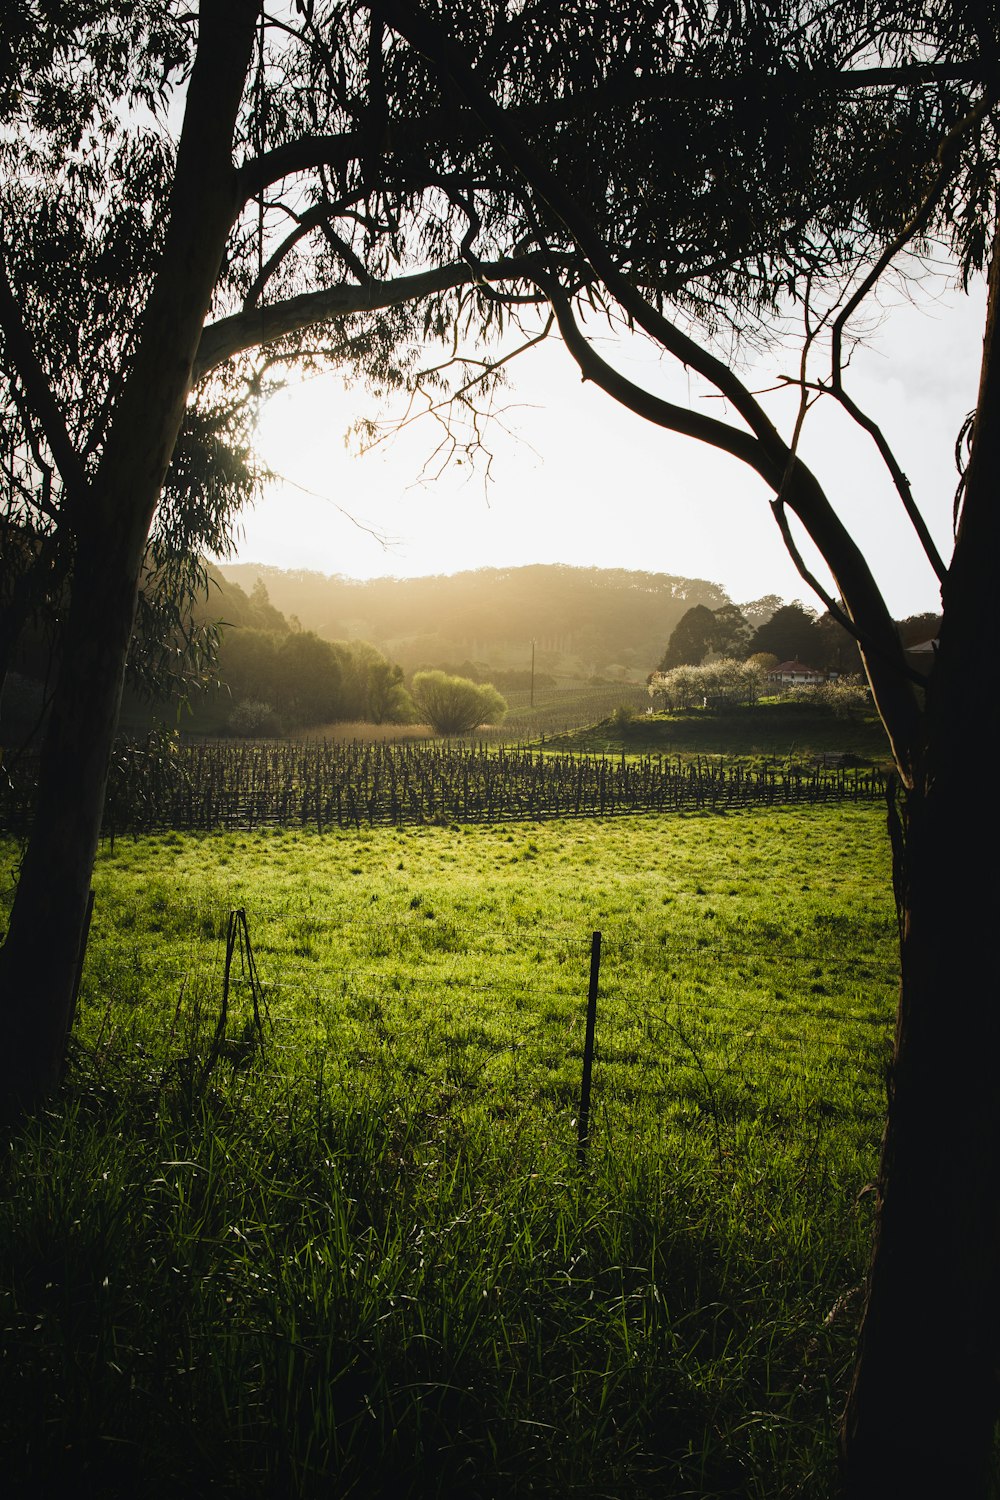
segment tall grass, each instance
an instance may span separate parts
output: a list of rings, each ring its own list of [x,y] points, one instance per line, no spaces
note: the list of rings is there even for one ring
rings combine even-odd
[[[15,1493],[284,1496],[819,1496],[832,1487],[833,1421],[844,1392],[867,1236],[892,983],[892,911],[876,891],[886,863],[871,809],[832,808],[469,830],[377,830],[357,836],[258,835],[123,841],[102,857],[78,1038],[63,1095],[14,1139],[3,1157],[0,1416],[9,1485]],[[220,947],[228,904],[246,904],[274,1025],[260,1044],[238,983],[224,1047],[213,1047],[220,995]],[[589,928],[606,931],[590,1155],[578,1169],[575,1132]]]
[[[669,1153],[597,1145],[581,1177],[561,1136],[536,1120],[468,1117],[453,1099],[433,1091],[365,1086],[354,1103],[310,1081],[222,1075],[197,1099],[177,1081],[153,1089],[135,1064],[77,1078],[60,1111],[21,1137],[4,1170],[4,1443],[10,1480],[25,1491],[69,1483],[78,1494],[150,1493],[342,1495],[669,1494],[771,1496],[821,1492],[829,1470],[829,1409],[841,1387],[852,1319],[837,1316],[859,1275],[859,1225],[829,1164],[802,1153],[775,1166],[759,1142],[728,1130],[721,1157],[698,1123],[672,1128]]]

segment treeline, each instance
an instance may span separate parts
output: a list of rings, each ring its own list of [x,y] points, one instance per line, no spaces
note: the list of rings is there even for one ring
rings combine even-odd
[[[320,723],[357,720],[376,724],[411,721],[416,715],[400,668],[367,641],[330,642],[303,628],[297,618],[288,619],[271,601],[265,584],[258,578],[249,593],[210,569],[208,595],[195,606],[199,621],[212,621],[219,627],[213,696],[216,706],[227,705],[227,727],[234,733],[254,736],[285,732]]]
[[[417,670],[436,669],[511,691],[530,685],[533,642],[536,688],[552,685],[553,678],[646,678],[651,669],[698,664],[710,657],[746,657],[766,653],[781,661],[795,659],[824,672],[853,673],[861,670],[855,641],[835,618],[771,595],[735,604],[718,583],[663,573],[539,564],[507,569],[491,568],[417,579],[382,578],[363,581],[255,564],[234,564],[219,569],[231,587],[236,583],[248,604],[268,602],[290,620],[328,641],[370,640],[408,676]],[[905,645],[917,644],[936,635],[937,616],[921,615],[900,623]]]
[[[245,628],[226,629],[219,648],[218,671],[221,687],[230,693],[233,705],[228,725],[234,732],[257,735],[334,721],[357,720],[371,723],[408,722],[416,716],[400,670],[374,648],[363,642],[328,642],[307,631],[270,632]]]
[[[629,668],[642,677],[686,609],[697,602],[713,609],[729,602],[724,589],[710,581],[660,573],[550,565],[479,569],[450,575],[410,579],[383,578],[361,581],[304,571],[289,571],[253,564],[224,566],[224,576],[251,589],[261,579],[275,606],[327,640],[363,638],[374,642],[408,673],[427,666],[451,671],[451,663],[463,663],[459,675],[470,676],[469,666],[488,669],[490,680],[496,681],[496,668],[530,669],[531,641],[536,643],[536,671],[587,676],[613,666]]]
[[[775,600],[776,606],[766,619],[756,621],[748,609],[728,603],[712,610],[699,603],[686,611],[671,634],[656,671],[663,673],[682,667],[695,667],[719,658],[737,661],[772,659],[774,664],[793,660],[826,674],[851,675],[863,670],[855,637],[829,612],[819,615],[798,601],[787,605]],[[902,642],[909,649],[935,637],[941,617],[927,612],[896,623]]]

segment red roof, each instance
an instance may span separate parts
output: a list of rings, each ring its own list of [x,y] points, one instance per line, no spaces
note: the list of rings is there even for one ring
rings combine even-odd
[[[824,675],[818,669],[808,666],[796,660],[791,660],[779,664],[771,669],[769,675],[781,674],[786,675],[792,674],[801,675],[820,676]]]

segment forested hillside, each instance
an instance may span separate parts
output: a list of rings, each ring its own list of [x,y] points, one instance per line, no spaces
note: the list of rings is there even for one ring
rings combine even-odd
[[[724,590],[713,582],[664,574],[559,565],[536,565],[503,569],[487,568],[450,575],[408,579],[384,578],[362,581],[304,571],[287,571],[258,564],[224,565],[219,570],[249,593],[260,578],[273,605],[327,640],[371,640],[409,672],[418,667],[476,661],[500,667],[526,665],[535,640],[537,668],[572,675],[589,675],[623,668],[643,679],[662,654],[664,646],[685,611],[698,603],[714,610],[730,602]]]
[[[213,730],[224,727],[241,734],[279,733],[322,722],[360,720],[375,724],[411,719],[414,709],[403,686],[401,669],[365,640],[335,641],[322,639],[292,615],[290,619],[270,601],[265,583],[259,578],[247,590],[209,568],[207,596],[195,606],[196,623],[219,630],[212,685],[192,701],[194,720],[190,727]]]
[[[122,723],[126,733],[143,733],[154,720],[166,719],[194,732],[256,734],[292,732],[314,723],[355,720],[376,724],[406,721],[415,715],[399,668],[365,640],[325,641],[274,606],[262,581],[255,581],[246,590],[208,566],[204,593],[179,609],[170,638],[156,654],[137,629],[123,700]],[[19,747],[36,735],[47,715],[47,684],[57,662],[50,619],[41,618],[22,638],[0,697],[0,745]]]

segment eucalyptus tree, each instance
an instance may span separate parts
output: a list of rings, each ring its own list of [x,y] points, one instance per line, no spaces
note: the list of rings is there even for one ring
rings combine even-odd
[[[37,1097],[58,1074],[69,1014],[69,999],[125,666],[137,619],[156,612],[165,655],[175,651],[161,603],[140,585],[152,575],[189,570],[195,548],[222,544],[236,505],[254,485],[246,444],[247,420],[271,359],[337,357],[345,368],[364,367],[375,380],[398,379],[408,340],[442,313],[433,296],[472,281],[428,195],[439,194],[440,162],[428,146],[419,171],[408,152],[378,180],[379,27],[369,28],[338,6],[322,22],[309,5],[271,18],[247,0],[205,0],[196,14],[175,3],[81,3],[57,7],[29,1],[7,8],[0,59],[0,358],[3,368],[4,585],[0,598],[5,653],[31,616],[46,608],[56,618],[58,672],[43,753],[37,812],[0,961],[0,990],[5,1032],[3,1091],[10,1111]],[[432,253],[437,235],[438,263],[388,282],[377,274]],[[266,342],[269,356],[251,370],[233,358]],[[326,340],[300,334],[319,323],[341,328]],[[361,309],[382,314],[360,326],[348,317]],[[396,311],[423,298],[420,316]],[[355,245],[371,251],[363,267]]]
[[[773,517],[804,579],[855,638],[892,747],[897,777],[888,812],[900,937],[901,983],[865,1310],[842,1436],[849,1495],[988,1493],[998,1410],[995,1366],[1000,1317],[1000,1095],[993,1077],[1000,1036],[995,938],[997,817],[990,794],[978,795],[969,772],[992,749],[998,725],[992,641],[986,617],[998,548],[1000,461],[1000,233],[997,214],[997,111],[1000,17],[995,4],[939,3],[873,6],[744,5],[711,73],[660,73],[659,85],[674,101],[699,94],[742,102],[730,123],[737,163],[744,167],[741,127],[781,108],[803,134],[802,150],[838,167],[841,201],[817,205],[793,150],[766,164],[779,221],[837,239],[854,269],[840,296],[816,304],[817,279],[786,270],[784,289],[805,306],[807,332],[798,371],[799,417],[785,438],[736,371],[678,318],[679,299],[627,261],[637,224],[683,145],[679,115],[663,130],[657,159],[643,156],[646,73],[637,74],[618,128],[616,194],[598,211],[505,112],[454,33],[411,5],[392,6],[392,23],[430,58],[506,152],[536,213],[537,284],[548,296],[564,340],[582,375],[645,419],[713,445],[753,468],[771,489]],[[845,371],[850,322],[902,251],[943,238],[967,276],[990,262],[988,305],[978,403],[961,437],[962,467],[951,556],[941,555],[880,425],[853,400]],[[867,556],[796,449],[811,400],[836,400],[871,437],[941,588],[943,618],[933,670],[925,681],[911,672]],[[566,233],[589,271],[585,298],[644,334],[726,397],[726,420],[666,401],[620,374],[587,337],[581,288],[567,271]],[[788,517],[795,516],[833,575],[836,596],[806,566]],[[815,373],[820,331],[827,335],[826,370]],[[811,64],[800,49],[819,38]],[[810,119],[809,106],[821,98],[826,108]],[[660,217],[664,236],[678,226]],[[717,222],[730,223],[722,201]]]
[[[969,267],[985,258],[993,224],[992,14],[987,7],[743,0],[742,4],[501,0],[423,8],[403,3],[297,3],[269,13],[254,0],[202,0],[196,12],[173,0],[17,0],[7,8],[0,54],[0,352],[16,482],[62,595],[58,678],[43,753],[37,812],[0,961],[6,1109],[35,1101],[59,1074],[108,765],[143,566],[187,412],[220,407],[237,415],[281,364],[329,360],[382,386],[419,378],[425,344],[475,334],[538,337],[537,310],[547,306],[582,373],[646,418],[718,446],[756,469],[773,489],[775,518],[794,549],[787,513],[797,515],[830,565],[892,741],[906,798],[896,831],[905,979],[881,1188],[881,1228],[849,1428],[855,1488],[979,1482],[994,1407],[985,1368],[996,1333],[997,1100],[985,1067],[997,1037],[981,983],[991,911],[969,865],[965,765],[980,737],[987,632],[975,630],[997,523],[988,503],[1000,423],[976,422],[954,559],[945,567],[896,467],[901,498],[944,583],[946,627],[926,704],[914,688],[871,569],[817,482],[729,365],[694,334],[731,325],[760,329],[774,310],[869,254],[874,277],[910,235],[952,225]],[[592,347],[579,318],[588,305],[641,330],[725,395],[732,421],[675,406],[627,381]],[[852,409],[839,351],[856,292],[836,317],[830,395]],[[454,353],[423,384],[458,370],[460,400],[483,372]],[[960,1307],[941,1294],[917,1337],[913,1310],[950,1275]],[[988,418],[997,395],[989,345],[979,412]],[[224,481],[205,497],[213,525],[234,490]],[[945,964],[941,930],[957,935]]]
[[[0,960],[0,997],[6,1037],[1,1090],[13,1110],[40,1096],[59,1073],[121,687],[151,535],[189,546],[222,533],[249,472],[238,460],[253,402],[275,370],[293,363],[330,361],[380,387],[407,380],[427,343],[466,331],[518,338],[519,319],[548,300],[548,278],[562,275],[573,296],[599,295],[600,277],[573,233],[512,167],[507,145],[379,5],[301,1],[269,12],[255,0],[202,0],[196,12],[177,0],[74,0],[72,6],[17,0],[6,12],[0,63],[0,361],[5,375],[5,475],[31,539],[5,621],[11,637],[37,594],[58,596],[58,670],[42,756],[37,811]],[[699,84],[742,35],[740,16],[723,8],[643,2],[627,8],[627,26],[611,5],[491,2],[441,10],[506,119],[574,190],[613,251],[615,272],[707,321],[736,304],[751,318],[775,300],[774,275],[816,274],[841,255],[836,234],[814,235],[812,209],[824,204],[837,225],[851,213],[828,161],[811,176],[810,204],[778,212],[789,196],[771,191],[796,140],[773,99],[733,144],[733,112]],[[183,460],[184,433],[200,422],[221,424],[204,483]],[[772,41],[759,28],[735,63],[760,68]],[[619,153],[622,110],[632,116],[643,97],[625,166]],[[664,171],[663,132],[683,144]],[[467,373],[477,387],[496,376],[490,365]]]

